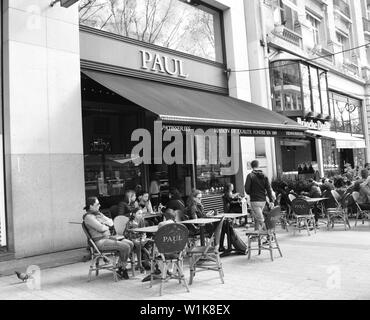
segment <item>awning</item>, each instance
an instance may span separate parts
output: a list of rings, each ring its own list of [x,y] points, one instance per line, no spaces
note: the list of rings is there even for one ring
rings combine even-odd
[[[183,125],[192,127],[207,127],[241,129],[240,135],[289,136],[302,136],[307,128],[300,125],[296,122],[282,115],[257,105],[248,102],[223,95],[169,85],[151,81],[111,74],[93,71],[82,71],[85,75],[119,95],[144,108],[158,115],[158,120],[161,120],[164,124],[175,125]]]
[[[352,134],[339,132],[329,131],[323,131],[307,130],[306,133],[315,136],[323,137],[325,138],[332,139],[336,141],[336,148],[339,149],[361,149],[366,148],[366,145],[365,140],[351,135]]]

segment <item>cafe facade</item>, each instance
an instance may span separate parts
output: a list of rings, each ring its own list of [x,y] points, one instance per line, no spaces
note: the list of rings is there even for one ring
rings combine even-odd
[[[164,202],[170,187],[177,187],[186,197],[194,187],[201,189],[206,196],[221,194],[225,183],[233,182],[238,192],[243,192],[243,185],[253,159],[258,158],[262,168],[270,178],[274,175],[275,169],[273,137],[301,137],[306,129],[295,121],[271,111],[267,105],[255,99],[251,91],[251,80],[248,72],[232,72],[249,68],[247,33],[245,29],[245,12],[244,1],[172,1],[148,2],[156,5],[145,11],[145,1],[117,2],[115,8],[109,1],[101,0],[92,7],[90,0],[81,2],[65,9],[57,4],[51,7],[49,1],[2,2],[3,67],[2,72],[2,121],[4,173],[1,177],[4,199],[0,199],[1,251],[1,259],[19,258],[83,247],[87,243],[79,226],[72,223],[81,221],[86,196],[98,196],[106,209],[122,198],[125,190],[142,188],[150,191],[151,182],[157,179]]]

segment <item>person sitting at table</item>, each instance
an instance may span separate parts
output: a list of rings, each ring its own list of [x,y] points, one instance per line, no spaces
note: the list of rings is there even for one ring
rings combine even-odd
[[[242,198],[239,193],[233,193],[234,189],[234,185],[231,183],[227,183],[225,187],[224,196],[223,194],[224,206],[224,212],[227,213],[240,213],[242,212],[241,203],[241,198]]]
[[[322,197],[322,193],[320,188],[317,182],[312,179],[309,179],[310,186],[309,197],[312,198],[320,198]],[[320,216],[320,211],[318,205],[318,203],[315,203],[312,208],[312,213],[313,211],[316,227],[318,227],[318,220]]]
[[[192,219],[212,217],[214,214],[213,210],[206,213],[204,212],[204,208],[201,201],[202,197],[201,191],[194,189],[188,199],[188,205],[186,210],[188,219]],[[225,236],[228,232],[228,228],[233,228],[228,220],[229,219],[225,219],[222,228],[220,240],[220,246],[219,250],[224,251],[225,249],[223,244]],[[218,222],[213,223],[205,224],[205,230],[208,236],[212,235],[215,230],[217,226]],[[197,235],[199,229],[193,225],[189,225],[193,227],[189,230],[190,234],[195,229]],[[231,239],[227,239],[228,241],[228,245],[230,248]],[[188,224],[185,225],[189,226]]]
[[[127,261],[134,246],[133,242],[127,239],[123,239],[119,241],[115,236],[111,236],[110,229],[113,225],[113,220],[105,216],[99,211],[100,205],[99,200],[95,197],[88,197],[86,200],[86,205],[83,209],[87,212],[83,216],[83,220],[88,230],[98,249],[103,250],[117,250],[119,253],[118,269],[117,273],[120,278],[127,279],[129,278],[126,268]]]
[[[164,220],[158,224],[158,229],[164,226],[165,225],[175,223],[176,215],[174,210],[169,208],[167,208],[164,213]]]
[[[146,246],[145,245],[148,243],[148,239],[146,237],[146,233],[137,233],[132,231],[132,229],[145,227],[145,221],[144,221],[142,209],[138,208],[134,208],[130,216],[129,221],[127,224],[126,230],[125,232],[125,236],[133,242],[134,246],[135,253],[139,258],[141,248]],[[145,269],[149,269],[150,267],[148,263],[147,264],[143,263],[143,265]]]
[[[174,210],[178,210],[184,213],[185,209],[185,204],[178,189],[176,188],[171,188],[169,194],[169,200],[166,205],[166,209],[170,208],[170,209]]]
[[[370,210],[370,177],[368,177],[361,185],[360,183],[359,196],[358,203],[361,209],[364,210]]]
[[[118,207],[118,215],[122,215],[127,217],[131,217],[130,216],[133,211],[133,209],[138,207],[138,203],[134,200],[136,200],[136,195],[134,191],[133,190],[130,190],[126,191],[124,196],[123,201],[119,202]]]
[[[154,212],[151,202],[149,198],[149,192],[145,191],[140,192],[142,193],[137,194],[137,206],[141,208],[143,213],[148,213],[153,214]]]

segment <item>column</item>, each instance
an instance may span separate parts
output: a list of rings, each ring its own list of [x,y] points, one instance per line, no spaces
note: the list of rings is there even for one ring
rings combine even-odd
[[[324,177],[324,171],[323,158],[322,143],[322,139],[320,138],[315,138],[316,154],[317,159],[318,169],[320,176],[320,177]]]
[[[15,252],[16,258],[83,247],[86,241],[79,225],[71,225],[68,221],[81,221],[84,203],[84,172],[82,130],[79,41],[79,27],[78,4],[63,9],[58,2],[54,7],[50,7],[50,1],[29,0],[31,1],[5,1],[3,15],[6,22],[4,38],[4,124],[6,171],[7,178],[6,185],[7,212],[12,236],[11,250]]]

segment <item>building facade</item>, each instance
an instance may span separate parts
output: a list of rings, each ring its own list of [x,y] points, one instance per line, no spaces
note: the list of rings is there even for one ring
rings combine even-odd
[[[70,222],[80,222],[86,196],[98,196],[105,209],[111,210],[127,189],[141,188],[150,190],[152,180],[157,180],[164,201],[169,186],[175,186],[186,196],[195,186],[211,197],[221,193],[225,183],[234,182],[237,191],[241,192],[253,158],[259,159],[262,168],[270,178],[285,175],[296,175],[298,164],[315,163],[321,176],[339,171],[346,161],[359,166],[369,161],[368,100],[369,50],[364,45],[369,39],[366,1],[352,1],[236,0],[172,1],[139,0],[110,2],[106,0],[82,1],[68,8],[64,8],[47,0],[2,1],[1,129],[0,166],[4,168],[0,183],[0,259],[20,258],[34,255],[83,247],[86,242],[79,226]],[[143,141],[146,133],[162,142],[157,155],[155,143],[149,139],[150,155],[145,159],[144,151],[133,153],[133,148]],[[198,129],[211,133],[202,140],[197,134],[176,144],[176,137]],[[234,172],[229,174],[220,154],[230,155],[235,163]],[[157,158],[164,159],[166,152],[170,162],[164,164]],[[178,150],[182,151],[182,158],[175,158]],[[140,133],[133,139],[137,129],[146,129]],[[136,163],[137,157],[148,162]]]
[[[107,212],[112,213],[117,202],[122,199],[125,190],[139,188],[151,190],[152,182],[156,179],[163,201],[170,186],[176,186],[186,197],[192,188],[197,187],[210,197],[222,194],[222,187],[228,182],[234,183],[238,192],[242,192],[250,160],[259,157],[263,170],[272,178],[274,174],[274,146],[272,137],[303,136],[304,129],[294,121],[269,110],[263,102],[253,100],[249,73],[231,71],[249,69],[248,47],[255,45],[248,42],[244,1],[168,1],[140,0],[111,2],[106,0],[84,1],[66,8],[57,3],[52,6],[48,0],[29,1],[2,1],[2,132],[3,173],[0,177],[4,197],[0,199],[0,235],[1,259],[19,258],[83,247],[86,242],[79,226],[71,223],[81,221],[85,199],[89,196],[97,196]],[[155,138],[136,153],[132,152],[147,136]],[[227,158],[233,170],[229,171],[221,156]],[[204,137],[197,130],[207,131]],[[147,146],[152,152],[146,157]],[[160,162],[167,156],[169,163]]]
[[[367,1],[335,0],[307,0],[303,1],[289,0],[259,0],[246,2],[248,43],[255,42],[255,48],[250,47],[249,57],[251,69],[266,69],[264,76],[262,71],[250,73],[252,86],[266,87],[266,99],[271,101],[272,109],[297,121],[308,128],[305,138],[293,139],[274,139],[277,176],[297,176],[298,171],[311,164],[318,170],[321,176],[329,176],[343,172],[344,164],[349,163],[353,166],[363,167],[370,160],[369,145],[368,88],[369,48],[365,45],[369,42],[368,25],[368,5]],[[254,14],[252,18],[250,14],[253,10]]]

